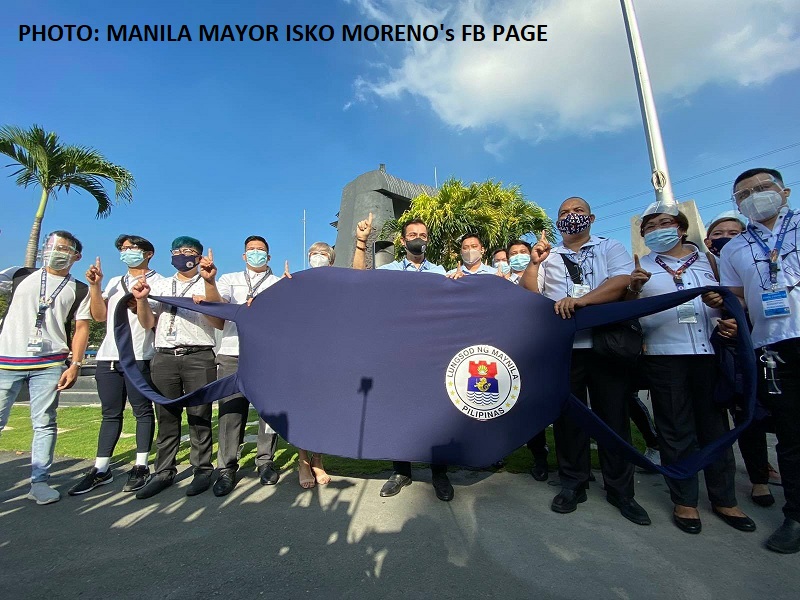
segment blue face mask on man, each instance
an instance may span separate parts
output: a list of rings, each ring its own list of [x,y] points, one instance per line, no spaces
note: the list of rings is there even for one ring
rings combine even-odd
[[[129,267],[136,267],[144,262],[144,252],[140,249],[126,249],[120,251],[120,260]]]
[[[267,262],[268,255],[266,251],[257,249],[246,250],[245,255],[246,261],[248,265],[254,268],[259,268],[265,266]]]
[[[530,262],[530,255],[526,254],[515,254],[509,259],[509,263],[511,268],[514,272],[520,272],[525,270]]]
[[[680,241],[680,236],[677,227],[671,227],[653,230],[644,235],[644,244],[653,251],[659,253],[667,251],[675,247]]]
[[[171,261],[172,265],[180,272],[188,272],[195,268],[199,263],[201,259],[201,255],[187,255],[179,254],[177,255],[173,255]]]

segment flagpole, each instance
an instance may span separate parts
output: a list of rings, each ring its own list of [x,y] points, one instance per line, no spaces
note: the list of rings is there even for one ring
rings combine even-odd
[[[303,212],[303,216],[302,220],[303,226],[303,269],[305,270],[307,267],[307,262],[306,239],[306,211],[304,208]]]
[[[654,100],[637,21],[633,4],[633,0],[621,0],[621,5],[635,76],[641,111],[646,137],[652,173],[651,182],[654,188],[657,202],[673,203],[674,199],[661,132]]]

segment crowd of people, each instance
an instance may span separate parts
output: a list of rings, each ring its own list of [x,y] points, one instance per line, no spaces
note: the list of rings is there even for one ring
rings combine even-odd
[[[95,464],[68,492],[77,496],[114,481],[110,461],[121,433],[125,403],[129,401],[136,421],[136,458],[122,490],[142,499],[153,497],[174,483],[184,409],[187,413],[193,479],[185,491],[190,497],[212,488],[215,495],[224,497],[234,489],[250,406],[241,394],[220,401],[216,479],[212,456],[212,410],[209,404],[187,407],[153,404],[132,386],[119,367],[120,354],[113,335],[116,306],[127,298],[137,368],[148,383],[164,397],[177,398],[238,370],[239,342],[235,323],[152,300],[159,295],[247,305],[281,279],[271,271],[268,240],[255,234],[243,241],[243,270],[218,276],[212,252],[194,237],[179,236],[171,244],[172,276],[161,275],[149,267],[156,248],[142,236],[123,234],[114,242],[126,269],[106,281],[99,259],[86,270],[84,284],[70,273],[82,254],[82,243],[68,231],[54,231],[44,240],[42,269],[13,268],[0,272],[0,283],[11,296],[7,315],[0,327],[0,432],[23,383],[28,383],[33,434],[30,499],[44,505],[60,500],[60,493],[47,483],[55,449],[57,393],[75,384],[87,345],[90,319],[107,323],[107,333],[97,353],[96,379],[102,414]],[[675,203],[656,202],[643,211],[638,229],[650,253],[632,258],[620,242],[591,234],[595,218],[586,200],[573,196],[561,203],[555,225],[563,240],[554,246],[544,233],[532,244],[520,239],[488,252],[479,235],[467,232],[461,239],[459,267],[449,271],[425,258],[429,237],[427,225],[417,218],[402,225],[403,258],[378,268],[415,273],[432,273],[455,279],[480,274],[506,278],[511,284],[554,300],[554,313],[567,320],[585,306],[626,301],[699,287],[728,286],[747,309],[759,370],[759,414],[738,440],[752,487],[752,503],[766,508],[776,502],[767,484],[775,473],[768,461],[766,432],[774,429],[785,501],[783,524],[767,539],[767,548],[780,553],[800,552],[800,263],[798,256],[799,214],[788,207],[789,192],[779,171],[760,167],[743,172],[735,180],[732,197],[738,210],[725,212],[708,224],[704,249],[689,242],[690,222]],[[622,439],[631,442],[631,418],[645,437],[648,457],[666,466],[678,463],[743,420],[742,391],[737,388],[736,363],[731,342],[739,333],[736,322],[725,313],[721,294],[708,292],[673,309],[642,318],[643,351],[632,377],[631,364],[594,351],[591,332],[579,331],[572,347],[570,392],[594,410]],[[560,490],[550,504],[553,512],[570,513],[587,500],[586,490],[592,477],[589,435],[565,416],[553,424]],[[736,502],[734,452],[729,448],[703,470],[712,512],[734,529],[750,533],[757,528]],[[648,512],[635,500],[634,465],[600,445],[598,451],[606,498],[629,522],[649,526]],[[675,526],[689,534],[701,533],[698,475],[685,479],[667,478]],[[259,422],[256,464],[261,485],[275,485],[281,476],[274,463],[278,434],[263,420]],[[319,453],[300,448],[298,459],[299,485],[308,489],[331,481]],[[396,462],[379,495],[392,498],[413,481],[410,462]],[[353,269],[365,269],[373,219],[371,214],[356,225]],[[529,441],[535,481],[548,480],[548,448],[543,431]],[[444,502],[455,497],[445,464],[431,464],[435,495]],[[320,241],[308,249],[311,268],[333,265],[334,249]],[[654,420],[638,400],[638,389],[650,389]],[[152,472],[147,460],[154,437],[157,450]],[[292,278],[287,263],[282,276]]]

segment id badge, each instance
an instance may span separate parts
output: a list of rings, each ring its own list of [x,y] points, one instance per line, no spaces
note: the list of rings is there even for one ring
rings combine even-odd
[[[761,297],[763,313],[765,318],[771,318],[789,316],[791,313],[788,298],[788,294],[786,288],[781,290],[771,291],[762,293]]]
[[[576,298],[580,298],[584,296],[592,290],[588,284],[574,284],[572,291],[572,297]]]
[[[41,329],[34,329],[31,333],[28,339],[27,346],[27,352],[37,353],[43,351],[43,337]]]
[[[682,304],[677,307],[678,317],[678,322],[682,324],[694,324],[698,322],[695,312],[694,304],[691,301],[686,303]]]
[[[171,330],[173,331],[168,331],[165,336],[165,339],[168,341],[173,342],[177,340],[177,331],[175,330]]]

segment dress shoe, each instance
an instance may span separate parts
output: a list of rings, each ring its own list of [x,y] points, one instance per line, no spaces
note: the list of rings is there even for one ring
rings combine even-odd
[[[397,495],[401,491],[404,486],[411,484],[412,481],[410,477],[396,473],[393,473],[382,487],[380,493],[380,497],[389,497]]]
[[[432,477],[432,482],[437,498],[442,501],[451,501],[454,496],[454,489],[446,473],[434,474]]]
[[[788,554],[800,552],[800,523],[790,518],[786,518],[783,523],[768,539],[766,543],[766,548],[779,553]]]
[[[745,516],[744,517],[727,515],[717,510],[716,508],[712,507],[712,512],[730,526],[740,531],[747,532],[752,532],[756,530],[756,525],[749,517]]]
[[[560,493],[554,498],[551,504],[551,510],[558,513],[564,514],[574,512],[577,508],[577,504],[580,503],[586,502],[587,496],[584,488],[578,491],[567,489],[562,489]]]
[[[172,485],[174,476],[170,473],[165,473],[156,473],[149,477],[146,484],[136,492],[136,499],[146,499],[156,495],[168,487]]]
[[[224,469],[219,472],[218,477],[212,489],[214,495],[220,497],[228,495],[234,488],[236,484],[236,471],[233,469]]]
[[[699,518],[678,517],[673,511],[673,521],[678,528],[687,533],[692,534],[699,534],[702,529],[702,524]]]
[[[633,523],[640,525],[651,525],[651,520],[646,510],[642,507],[632,498],[625,498],[617,496],[613,494],[607,494],[607,501],[620,510],[621,515]]]
[[[547,481],[548,477],[548,465],[546,461],[536,461],[533,467],[530,472],[533,477],[536,481]]]
[[[751,495],[751,500],[756,504],[762,507],[769,507],[775,504],[775,500],[774,496],[770,493],[764,495]]]
[[[205,491],[210,487],[211,477],[211,473],[203,471],[204,472],[195,472],[193,479],[186,491],[186,496],[195,496]]]
[[[258,466],[259,480],[261,485],[275,485],[279,479],[279,473],[274,467],[274,463],[266,463]]]

